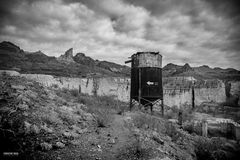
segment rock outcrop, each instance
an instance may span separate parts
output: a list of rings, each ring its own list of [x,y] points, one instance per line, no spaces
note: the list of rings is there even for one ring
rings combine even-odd
[[[77,53],[73,58],[75,62],[79,63],[80,64],[91,66],[95,66],[95,60],[94,60],[91,58],[87,56],[83,53]]]
[[[20,47],[10,42],[4,41],[0,43],[0,50],[5,50],[10,52],[21,53],[19,52],[23,53],[23,51],[24,50],[20,49]]]
[[[71,48],[67,50],[64,55],[61,55],[58,59],[59,61],[67,63],[74,63],[73,56],[73,48]]]

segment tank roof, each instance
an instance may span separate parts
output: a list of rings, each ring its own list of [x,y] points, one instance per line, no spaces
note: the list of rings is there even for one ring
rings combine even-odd
[[[143,54],[155,54],[153,55],[159,54],[161,57],[162,55],[158,53],[160,52],[137,52],[136,55]]]

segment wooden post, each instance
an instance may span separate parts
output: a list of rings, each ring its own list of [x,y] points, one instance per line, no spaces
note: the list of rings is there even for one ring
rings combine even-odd
[[[164,116],[164,103],[162,98],[161,102],[161,106],[162,116]]]
[[[192,85],[192,109],[195,109],[195,96],[194,85]]]
[[[132,109],[132,92],[131,94],[132,90],[132,83],[131,85],[132,81],[130,84],[130,103],[129,101],[130,112]],[[131,73],[132,74],[132,70]],[[133,75],[131,75],[131,76],[132,76]]]
[[[141,68],[139,68],[139,84],[138,95],[139,109],[141,105]]]
[[[202,120],[202,136],[207,137],[208,133],[208,123],[205,119],[203,122]]]
[[[180,126],[180,128],[182,128],[182,124],[183,118],[182,111],[181,108],[178,114],[178,123]]]
[[[79,85],[79,92],[77,93],[81,94],[81,85]]]
[[[130,94],[130,102],[129,106],[130,108],[130,112],[132,109],[132,98]]]

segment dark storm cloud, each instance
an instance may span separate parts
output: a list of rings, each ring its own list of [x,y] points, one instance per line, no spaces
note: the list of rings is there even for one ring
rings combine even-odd
[[[16,43],[27,50],[36,50],[40,49],[51,55],[59,56],[63,51],[73,46],[76,51],[84,52],[89,55],[99,59],[112,60],[123,63],[125,59],[133,53],[139,51],[160,51],[164,58],[164,64],[171,62],[180,64],[187,63],[194,65],[200,65],[205,64],[215,66],[240,68],[238,61],[240,56],[239,52],[240,24],[239,11],[237,7],[240,4],[236,1],[214,0],[47,0],[0,0],[0,21],[0,40],[8,40]]]

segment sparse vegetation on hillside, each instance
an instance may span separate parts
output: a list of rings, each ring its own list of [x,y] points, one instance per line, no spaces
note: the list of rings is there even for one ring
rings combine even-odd
[[[202,159],[207,158],[215,160],[222,156],[235,158],[231,154],[236,154],[238,150],[229,150],[224,143],[227,141],[221,139],[221,143],[215,143],[214,139],[204,138],[194,135],[189,134],[181,129],[180,130],[178,125],[163,118],[156,116],[144,113],[138,110],[131,112],[126,112],[127,104],[115,100],[114,97],[102,96],[94,96],[78,93],[78,90],[61,89],[57,86],[45,87],[36,82],[19,77],[12,77],[5,74],[0,77],[1,82],[0,85],[0,140],[5,143],[0,152],[13,151],[19,154],[18,159],[72,159],[117,159],[121,160],[126,159],[140,159],[165,158],[185,160],[186,159]]]

